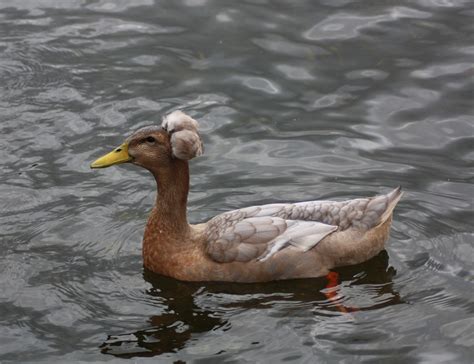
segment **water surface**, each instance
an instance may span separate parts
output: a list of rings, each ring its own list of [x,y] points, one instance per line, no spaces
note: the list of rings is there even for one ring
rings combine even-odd
[[[0,361],[64,362],[125,360],[130,357],[137,362],[183,362],[403,363],[472,363],[474,342],[473,153],[474,46],[472,21],[474,6],[466,0],[368,1],[340,0],[286,2],[282,1],[64,1],[44,0],[36,1],[0,1],[0,224]],[[340,269],[337,287],[327,288],[325,278],[254,285],[184,283],[143,271],[140,245],[145,222],[154,199],[154,184],[148,173],[130,165],[91,172],[89,163],[141,126],[160,122],[161,115],[180,108],[199,120],[206,148],[205,155],[193,161],[189,210],[190,222],[202,222],[220,212],[262,203],[371,196],[402,184],[406,194],[395,211],[393,230],[385,252],[362,265]],[[327,299],[328,292],[336,292],[335,302]]]

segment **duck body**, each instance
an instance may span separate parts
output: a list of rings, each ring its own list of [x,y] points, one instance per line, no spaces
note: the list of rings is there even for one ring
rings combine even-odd
[[[399,188],[380,196],[342,201],[312,201],[293,203],[283,203],[248,207],[223,213],[202,224],[192,225],[187,222],[186,209],[189,186],[189,172],[188,159],[202,153],[202,145],[197,130],[197,121],[178,111],[166,116],[161,128],[153,127],[139,130],[121,146],[92,164],[92,168],[100,168],[119,163],[130,162],[147,168],[156,179],[158,192],[156,201],[145,228],[142,253],[145,268],[160,274],[187,281],[263,282],[277,280],[325,276],[332,268],[361,263],[375,256],[383,249],[389,235],[393,210],[403,194]]]
[[[362,263],[376,255],[384,249],[384,245],[389,235],[391,218],[378,226],[365,232],[357,229],[335,232],[321,240],[315,247],[306,252],[302,252],[299,248],[290,246],[264,261],[259,261],[254,253],[260,253],[258,248],[252,250],[247,257],[236,248],[233,252],[209,252],[209,224],[213,224],[212,220],[206,224],[190,225],[188,230],[183,234],[166,233],[166,230],[158,229],[159,225],[152,215],[147,225],[143,245],[143,256],[144,266],[153,272],[187,281],[221,281],[244,282],[260,282],[289,279],[317,277],[325,276],[332,268]],[[228,261],[220,261],[225,255],[229,256]],[[225,246],[212,249],[225,250]]]

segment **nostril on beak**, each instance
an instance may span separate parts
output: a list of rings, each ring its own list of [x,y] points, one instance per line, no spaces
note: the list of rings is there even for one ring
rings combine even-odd
[[[123,149],[119,148],[114,151],[116,152],[121,152],[122,150]]]

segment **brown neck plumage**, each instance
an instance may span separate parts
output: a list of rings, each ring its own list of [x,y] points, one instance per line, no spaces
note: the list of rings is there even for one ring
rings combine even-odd
[[[173,159],[167,167],[163,167],[152,171],[157,183],[158,191],[154,208],[150,217],[150,222],[153,221],[157,228],[161,230],[180,234],[188,230],[187,213],[187,200],[189,188],[189,169],[188,162],[180,159]]]

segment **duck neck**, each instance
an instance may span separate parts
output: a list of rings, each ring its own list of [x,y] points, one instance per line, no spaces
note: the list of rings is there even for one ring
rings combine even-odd
[[[154,208],[150,217],[150,222],[160,230],[167,231],[180,234],[186,232],[189,226],[187,220],[187,200],[189,189],[189,167],[187,161],[177,159],[173,159],[168,167],[159,169],[159,171],[152,171],[157,184],[158,191]]]

